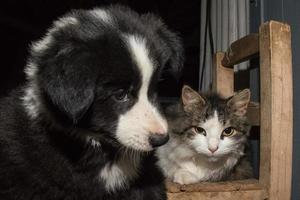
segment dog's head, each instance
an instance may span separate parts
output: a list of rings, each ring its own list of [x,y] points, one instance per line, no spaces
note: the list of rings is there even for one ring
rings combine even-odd
[[[25,71],[30,84],[26,89],[23,99],[24,105],[31,118],[35,119],[47,115],[64,126],[77,127],[86,130],[82,133],[86,137],[101,142],[101,138],[139,151],[148,151],[165,143],[168,137],[166,121],[159,111],[156,93],[156,87],[161,71],[168,65],[174,74],[179,73],[183,62],[182,48],[179,38],[173,33],[167,29],[160,19],[152,15],[139,15],[125,7],[111,7],[104,9],[97,9],[85,11],[81,10],[74,11],[55,21],[44,38],[32,45],[30,58]]]

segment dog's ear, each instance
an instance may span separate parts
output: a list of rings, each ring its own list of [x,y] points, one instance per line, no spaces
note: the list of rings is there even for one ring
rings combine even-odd
[[[80,120],[87,111],[91,105],[94,99],[94,95],[95,86],[96,82],[97,72],[93,70],[84,56],[80,55],[58,55],[53,58],[48,59],[48,60],[44,65],[40,71],[38,75],[38,83],[41,90],[41,94],[44,98],[46,105],[51,107],[51,110],[54,110],[57,116],[57,112],[61,118],[62,115],[65,119],[66,118],[75,124]]]
[[[163,39],[164,41],[167,45],[169,53],[167,63],[166,63],[175,78],[178,79],[180,76],[181,72],[183,68],[184,57],[184,53],[182,44],[181,40],[179,36],[173,32],[169,31],[165,26],[162,26],[159,30],[158,28],[158,32]]]
[[[173,76],[178,79],[180,77],[183,66],[184,58],[184,52],[182,42],[180,37],[174,32],[170,31],[160,18],[155,15],[151,14],[145,14],[141,16],[141,17],[149,27],[150,30],[155,32],[158,36],[161,42],[159,49],[163,58],[167,68],[170,70]]]

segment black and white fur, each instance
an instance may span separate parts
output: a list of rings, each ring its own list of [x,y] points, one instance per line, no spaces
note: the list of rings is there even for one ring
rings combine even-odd
[[[166,199],[163,177],[156,164],[156,159],[152,152],[154,148],[163,144],[168,140],[166,119],[161,115],[157,101],[156,86],[161,72],[166,65],[175,73],[180,71],[183,59],[181,43],[177,35],[170,31],[158,17],[150,14],[140,15],[125,7],[112,6],[105,8],[98,8],[91,10],[75,10],[57,20],[40,41],[33,43],[25,71],[29,82],[23,87],[15,90],[7,97],[0,100],[0,199],[117,199],[145,199],[154,200]]]

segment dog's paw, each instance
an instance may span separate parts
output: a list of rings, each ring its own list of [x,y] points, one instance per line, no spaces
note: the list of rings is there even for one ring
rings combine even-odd
[[[180,170],[175,173],[173,178],[173,182],[181,184],[190,184],[195,183],[199,181],[197,177],[193,174],[188,171],[184,170]]]

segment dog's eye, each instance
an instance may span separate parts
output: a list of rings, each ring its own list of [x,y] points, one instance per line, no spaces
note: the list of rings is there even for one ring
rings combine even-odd
[[[129,100],[129,96],[128,91],[123,89],[119,89],[113,96],[114,99],[119,102],[125,102]]]

